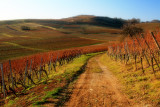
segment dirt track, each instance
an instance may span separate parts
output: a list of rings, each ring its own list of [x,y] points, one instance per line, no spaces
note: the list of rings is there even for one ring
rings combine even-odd
[[[65,106],[70,107],[143,107],[142,105],[138,105],[133,103],[129,100],[127,98],[120,90],[121,90],[121,86],[118,82],[118,81],[110,71],[104,66],[100,63],[99,58],[100,57],[95,57],[91,59],[90,59],[89,63],[88,61],[87,69],[79,78],[76,83],[74,87],[73,92],[70,99],[65,105]],[[91,72],[89,64],[90,63],[94,60],[98,61],[97,62],[97,66],[99,66],[102,70],[102,72],[98,73]]]

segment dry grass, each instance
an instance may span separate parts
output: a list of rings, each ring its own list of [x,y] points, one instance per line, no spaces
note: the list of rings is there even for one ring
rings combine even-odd
[[[98,62],[94,59],[96,58],[91,58],[93,59],[90,59],[87,66],[87,70],[90,72],[99,73],[103,72],[101,68],[99,67],[101,66],[97,66],[98,64]]]
[[[160,23],[139,23],[141,24],[137,24],[137,26],[142,28],[146,31],[150,30],[148,31],[154,31],[158,28],[160,28]]]
[[[108,69],[114,73],[124,86],[125,86],[123,91],[127,94],[130,99],[136,99],[137,102],[141,102],[141,101],[146,103],[153,104],[153,106],[159,106],[160,100],[160,91],[159,93],[160,87],[160,72],[158,72],[155,74],[152,72],[151,67],[145,69],[145,74],[143,74],[141,69],[138,69],[139,70],[135,71],[134,65],[130,64],[126,65],[117,60],[117,62],[110,59],[111,58],[106,55],[108,54],[105,54],[101,56],[101,62],[108,67]],[[138,62],[138,67],[140,68],[140,64]]]

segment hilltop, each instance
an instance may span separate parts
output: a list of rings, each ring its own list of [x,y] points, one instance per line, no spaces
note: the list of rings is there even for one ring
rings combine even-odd
[[[126,21],[127,20],[115,18],[103,17],[99,16],[85,15],[80,15],[78,16],[72,17],[61,19],[56,19],[58,20],[54,19],[30,19],[14,20],[4,21],[0,22],[0,24],[10,24],[25,23],[23,22],[28,23],[37,23],[39,24],[52,26],[57,25],[66,25],[66,24],[68,25],[83,24],[95,25],[107,27],[120,28],[121,28]]]

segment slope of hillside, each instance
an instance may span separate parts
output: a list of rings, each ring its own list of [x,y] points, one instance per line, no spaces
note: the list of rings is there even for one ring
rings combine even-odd
[[[79,16],[72,17],[70,18],[62,19],[59,21],[69,22],[67,23],[74,24],[87,24],[94,25],[103,26],[107,27],[120,28],[122,27],[125,22],[126,24],[126,20],[115,18],[103,17],[97,16],[85,15],[81,15]]]
[[[0,27],[0,60],[4,60],[9,59],[15,57],[21,56],[28,55],[40,52],[44,52],[52,50],[57,50],[75,47],[79,47],[84,46],[97,44],[102,43],[102,42],[98,40],[94,40],[82,38],[70,34],[66,34],[60,31],[56,30],[42,26],[39,25],[35,27],[36,24],[33,25],[35,26],[31,26],[35,29],[34,30],[28,31],[24,31],[20,29],[20,26],[23,24],[16,24],[12,25],[8,25],[6,26],[4,25]],[[28,24],[24,24],[27,25],[28,27]]]
[[[146,31],[155,31],[155,30],[160,28],[160,23],[141,23],[139,24],[135,25],[142,28]]]
[[[70,48],[74,47],[78,47],[97,44],[103,43],[107,43],[110,41],[115,41],[120,40],[121,36],[120,31],[121,33],[121,28],[126,22],[126,20],[113,18],[105,17],[92,16],[86,15],[80,15],[82,16],[77,16],[63,19],[59,19],[55,20],[51,19],[34,19],[16,20],[4,21],[0,21],[0,56],[0,60],[5,60],[10,59],[15,57],[24,56],[41,52],[44,52],[52,50],[57,50]],[[160,26],[159,23],[141,23],[136,25],[139,26],[145,29],[146,30],[155,30],[157,26],[158,27]],[[29,29],[31,30],[22,30],[23,26],[31,28]]]
[[[70,48],[75,47],[79,47],[104,43],[108,43],[108,41],[113,40],[118,40],[121,36],[120,34],[121,30],[117,27],[120,25],[116,24],[114,25],[116,26],[112,26],[114,21],[119,19],[113,19],[105,17],[85,16],[76,16],[78,17],[74,17],[65,19],[56,20],[38,19],[15,20],[5,21],[1,21],[0,24],[0,60],[5,60],[10,59],[21,56],[24,56],[41,52],[44,52],[52,50],[57,50]],[[29,28],[29,30],[25,30],[21,28],[25,27]],[[123,19],[122,22],[120,21],[122,23],[123,23]]]
[[[26,22],[29,23],[27,22],[32,23],[36,23],[44,25],[53,26],[57,25],[57,27],[61,27],[61,25],[71,25],[84,24],[95,25],[108,27],[119,28],[123,26],[123,25],[126,21],[126,20],[115,18],[103,17],[97,16],[83,15],[79,15],[81,16],[77,16],[63,19],[56,19],[58,20],[52,19],[31,19],[15,20],[5,21],[1,21],[0,24],[14,24]]]

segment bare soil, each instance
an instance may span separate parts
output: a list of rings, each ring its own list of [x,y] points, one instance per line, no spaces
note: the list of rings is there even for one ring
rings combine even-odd
[[[114,75],[108,70],[106,66],[102,65],[99,60],[99,56],[97,57],[95,57],[89,60],[86,71],[81,75],[77,81],[74,86],[73,93],[72,93],[69,101],[67,102],[66,102],[65,106],[70,107],[149,107],[146,105],[142,104],[138,104],[134,103],[134,101],[127,98],[127,96],[121,91],[123,86],[120,83]],[[98,73],[90,71],[92,70],[91,67],[94,68],[93,66],[90,66],[90,63],[94,61],[92,60],[96,60],[97,64],[102,70],[102,72],[98,72]]]

